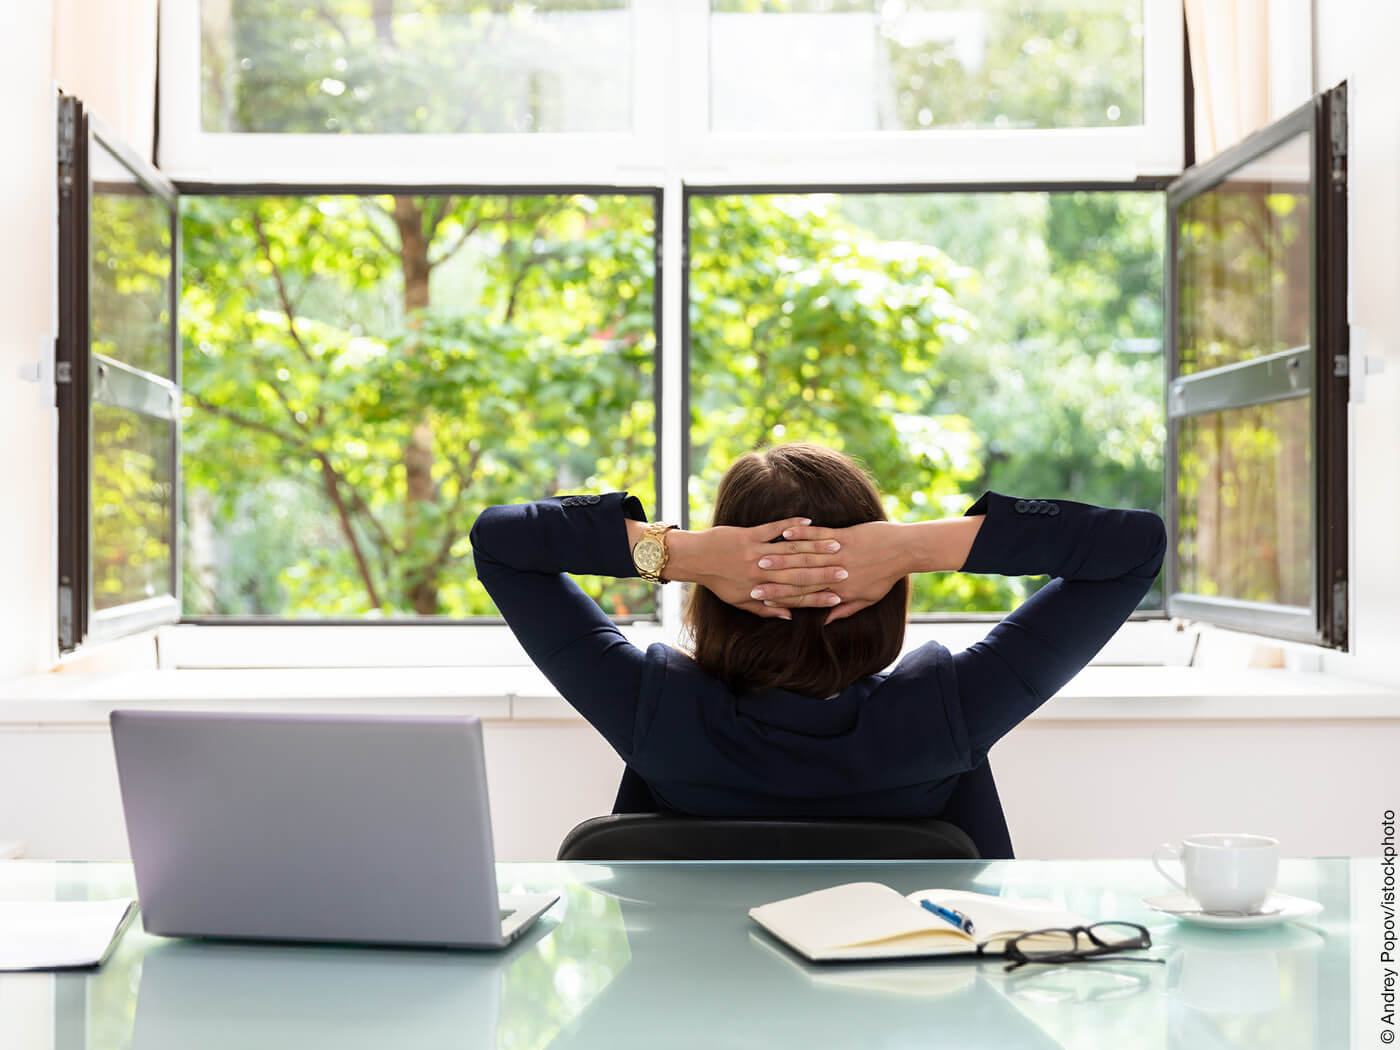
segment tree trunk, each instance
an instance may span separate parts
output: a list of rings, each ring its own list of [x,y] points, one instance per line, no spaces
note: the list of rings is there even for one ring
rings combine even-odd
[[[413,314],[428,307],[430,302],[429,232],[424,229],[423,211],[417,199],[409,196],[395,196],[393,216],[400,236],[400,253],[404,283],[404,309],[410,325],[418,324]],[[436,501],[437,495],[432,477],[434,455],[432,422],[426,411],[414,426],[404,452],[406,476],[406,522],[411,531],[418,516],[418,506]],[[436,615],[438,611],[437,570],[426,562],[422,566],[408,565],[404,577],[408,582],[408,598],[416,614],[425,616]]]

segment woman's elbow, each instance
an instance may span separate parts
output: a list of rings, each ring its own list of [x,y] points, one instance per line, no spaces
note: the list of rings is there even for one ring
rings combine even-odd
[[[1133,513],[1138,520],[1143,533],[1145,548],[1144,569],[1150,570],[1150,575],[1154,578],[1160,569],[1165,557],[1168,539],[1165,525],[1161,516],[1152,511],[1140,510]]]
[[[500,560],[492,556],[492,551],[505,526],[513,507],[507,505],[494,505],[486,508],[478,515],[469,533],[469,539],[475,560],[479,563],[483,560]]]

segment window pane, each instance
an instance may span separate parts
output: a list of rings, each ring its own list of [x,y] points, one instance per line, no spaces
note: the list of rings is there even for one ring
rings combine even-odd
[[[1238,170],[1217,187],[1183,202],[1178,211],[1178,306],[1180,374],[1187,374],[1310,344],[1311,260],[1309,192],[1311,134],[1302,134]]]
[[[1165,432],[1162,401],[1162,200],[1155,194],[1111,193],[888,194],[693,197],[691,205],[691,519],[707,525],[719,477],[739,454],[765,445],[805,439],[843,449],[865,461],[883,494],[890,517],[908,520],[961,514],[980,489],[1160,510]],[[931,573],[915,579],[913,612],[1002,611],[1014,606],[1039,583],[1002,577]],[[1161,595],[1154,589],[1144,607],[1160,608]]]
[[[654,208],[646,196],[400,196],[192,197],[183,198],[184,474],[186,536],[184,606],[187,615],[488,617],[495,611],[475,575],[467,531],[483,507],[569,492],[629,489],[654,513]],[[589,581],[583,585],[611,614],[651,614],[654,588],[642,581]]]
[[[95,402],[92,407],[92,570],[94,607],[100,610],[173,592],[170,543],[172,473],[171,422]]]
[[[1178,591],[1308,608],[1312,591],[1312,536],[1310,450],[1310,398],[1303,397],[1184,418],[1181,423],[1178,487]]]
[[[89,326],[92,351],[163,377],[171,378],[171,322],[170,312],[171,248],[171,207],[152,193],[95,138],[91,150],[92,179],[90,246]]]
[[[310,5],[296,0],[202,0],[203,129],[217,132],[384,133],[624,132],[630,128],[631,66],[631,20],[628,0],[449,0],[429,6],[402,0],[327,0]]]
[[[1051,0],[1033,5],[991,0],[711,0],[711,121],[714,131],[819,133],[946,128],[1057,128],[1138,125],[1143,123],[1143,0]]]

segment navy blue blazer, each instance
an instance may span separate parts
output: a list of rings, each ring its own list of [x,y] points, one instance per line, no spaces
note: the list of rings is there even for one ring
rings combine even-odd
[[[962,571],[1056,577],[995,625],[983,639],[956,655],[934,640],[909,651],[892,670],[858,679],[832,700],[772,689],[736,695],[671,645],[636,648],[565,573],[636,577],[623,517],[646,520],[639,500],[624,493],[570,496],[486,509],[470,535],[479,577],[530,657],[570,704],[596,728],[666,809],[699,816],[844,816],[919,818],[940,816],[962,774],[979,766],[993,744],[1057,691],[1092,658],[1142,600],[1159,571],[1167,542],[1162,520],[1150,511],[1108,509],[1064,500],[1018,499],[987,491],[965,513],[985,516]]]

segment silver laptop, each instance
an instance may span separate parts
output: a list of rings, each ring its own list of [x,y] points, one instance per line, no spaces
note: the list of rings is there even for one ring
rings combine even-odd
[[[121,793],[144,927],[149,933],[170,936],[457,947],[501,947],[511,942],[558,899],[557,895],[498,895],[480,721],[471,717],[312,715],[113,711],[111,722]]]

